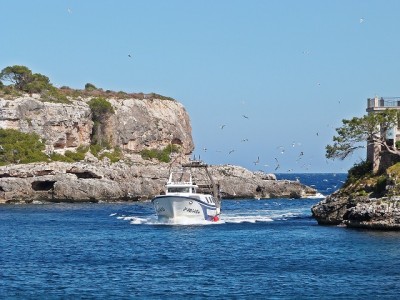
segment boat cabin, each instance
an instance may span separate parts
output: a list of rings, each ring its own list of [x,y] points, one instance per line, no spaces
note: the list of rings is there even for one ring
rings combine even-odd
[[[196,191],[195,186],[180,187],[178,186],[172,186],[168,187],[167,185],[167,189],[166,193],[196,193]]]

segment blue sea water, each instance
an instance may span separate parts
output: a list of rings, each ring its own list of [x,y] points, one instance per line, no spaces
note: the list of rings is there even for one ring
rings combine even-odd
[[[311,216],[310,208],[321,199],[275,199],[261,200],[248,199],[244,200],[223,200],[221,221],[213,224],[171,225],[160,224],[155,217],[151,203],[132,203],[0,205],[0,299],[206,299],[210,298],[233,299],[353,299],[398,299],[400,284],[400,232],[389,232],[356,230],[333,226],[319,226]],[[302,182],[314,186],[322,193],[327,195],[340,186],[345,178],[345,174],[279,174],[277,178],[298,179]]]

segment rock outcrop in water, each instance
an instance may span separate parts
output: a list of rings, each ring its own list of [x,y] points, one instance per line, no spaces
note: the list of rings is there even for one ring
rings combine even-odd
[[[358,228],[392,230],[400,230],[400,190],[400,185],[397,183],[400,178],[400,164],[396,164],[386,170],[385,174],[380,174],[376,176],[367,175],[347,183],[345,186],[311,208],[313,216],[321,225],[341,225]]]
[[[175,100],[143,97],[143,99],[127,98],[123,99],[111,98],[107,99],[111,104],[115,112],[107,121],[104,133],[112,146],[122,149],[124,160],[113,164],[107,159],[99,160],[88,153],[84,161],[75,163],[55,162],[45,163],[15,164],[0,167],[0,203],[43,201],[59,202],[141,200],[149,199],[163,190],[169,171],[169,164],[141,159],[140,151],[146,149],[161,149],[168,145],[178,145],[182,162],[187,162],[194,149],[189,116],[183,106]],[[15,99],[0,99],[0,128],[11,128],[27,133],[35,132],[43,139],[48,153],[55,152],[63,154],[66,150],[75,151],[81,146],[91,145],[93,126],[92,115],[88,102],[90,98],[72,98],[70,104],[61,103],[43,102],[38,95],[27,95]],[[220,185],[223,198],[259,198],[282,197],[298,198],[315,195],[316,191],[297,182],[276,180],[275,176],[262,173],[254,173],[238,166],[211,166],[212,175]]]

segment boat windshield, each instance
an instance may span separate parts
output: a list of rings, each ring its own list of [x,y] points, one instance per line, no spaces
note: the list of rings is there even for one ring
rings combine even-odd
[[[168,192],[171,193],[188,193],[190,192],[190,188],[188,187],[170,187],[169,189],[168,187]]]

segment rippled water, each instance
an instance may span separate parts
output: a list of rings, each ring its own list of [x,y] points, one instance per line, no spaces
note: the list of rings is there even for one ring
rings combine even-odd
[[[221,221],[213,224],[171,225],[162,224],[157,221],[151,203],[111,204],[70,204],[6,205],[0,206],[0,298],[37,299],[113,298],[124,299],[182,299],[218,297],[224,299],[306,298],[357,299],[369,298],[392,299],[397,297],[400,286],[400,232],[365,231],[334,227],[318,226],[311,217],[310,208],[318,199],[281,199],[257,200],[223,200]],[[326,182],[320,174],[314,181],[322,193],[333,176]],[[342,177],[335,180],[339,183]]]

